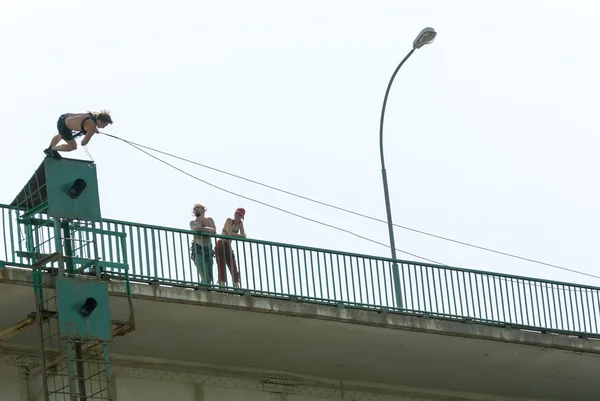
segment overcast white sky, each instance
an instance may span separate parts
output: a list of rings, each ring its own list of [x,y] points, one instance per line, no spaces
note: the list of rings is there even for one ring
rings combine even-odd
[[[600,53],[596,41],[600,7],[593,1],[318,1],[68,1],[3,1],[1,11],[0,115],[4,142],[0,202],[9,203],[42,161],[60,114],[108,108],[116,121],[106,132],[240,175],[385,220],[378,142],[379,119],[385,90],[393,70],[411,48],[414,37],[423,27],[432,26],[439,32],[435,42],[417,51],[399,72],[391,91],[386,113],[385,151],[394,223],[598,275],[599,177],[597,113],[599,88]],[[188,229],[193,203],[204,203],[219,228],[238,206],[246,207],[246,232],[254,238],[387,256],[389,249],[210,188],[110,137],[95,136],[88,147],[98,166],[103,217]],[[508,258],[396,229],[396,247],[449,265],[596,285],[600,280]],[[344,228],[387,244],[387,225],[338,212],[178,161],[176,165],[212,183],[308,217]],[[82,147],[66,157],[88,159]]]

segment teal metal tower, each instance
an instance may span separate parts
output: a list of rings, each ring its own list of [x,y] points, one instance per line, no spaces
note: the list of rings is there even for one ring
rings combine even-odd
[[[115,336],[123,335],[135,329],[125,238],[127,234],[102,229],[96,165],[92,162],[66,158],[60,159],[46,158],[10,205],[20,210],[19,222],[21,239],[26,245],[20,256],[27,258],[33,271],[37,323],[40,340],[40,364],[39,375],[41,382],[37,399],[46,401],[55,400],[85,401],[114,399],[109,356],[109,344]],[[111,319],[108,281],[113,277],[126,282],[129,305],[128,319],[119,322]],[[108,258],[103,254],[104,242],[109,242],[119,255]]]

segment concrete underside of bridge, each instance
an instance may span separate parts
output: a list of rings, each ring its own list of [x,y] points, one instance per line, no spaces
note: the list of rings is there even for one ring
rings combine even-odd
[[[405,387],[523,398],[555,400],[596,400],[600,394],[600,382],[597,377],[600,366],[600,341],[437,319],[337,307],[222,292],[133,284],[136,331],[115,339],[110,350],[116,355],[158,358],[186,362],[201,362],[215,365],[280,371],[315,377],[339,378],[342,364],[344,380]],[[5,269],[0,271],[0,331],[22,321],[35,309],[30,270]],[[38,342],[36,327],[30,327],[1,342],[0,347],[15,350],[36,349]],[[123,282],[111,282],[111,312],[114,319],[126,319],[127,305]]]

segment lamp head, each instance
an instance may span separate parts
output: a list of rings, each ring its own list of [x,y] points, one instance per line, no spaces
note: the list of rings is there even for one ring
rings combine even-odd
[[[427,44],[429,44],[433,42],[437,34],[435,30],[430,27],[426,27],[428,28],[425,28],[420,32],[416,38],[413,43],[413,47],[414,49],[418,49]]]

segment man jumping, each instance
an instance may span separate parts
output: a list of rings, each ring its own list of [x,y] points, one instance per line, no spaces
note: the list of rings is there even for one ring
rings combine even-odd
[[[81,143],[85,147],[93,135],[98,132],[98,128],[103,128],[113,123],[112,118],[107,110],[98,112],[76,113],[67,113],[60,116],[57,122],[57,127],[59,134],[53,137],[48,148],[44,149],[44,153],[49,156],[57,158],[61,157],[58,151],[69,152],[77,149],[77,143],[74,139],[83,135],[84,137]],[[57,146],[61,139],[65,141],[65,144]]]

